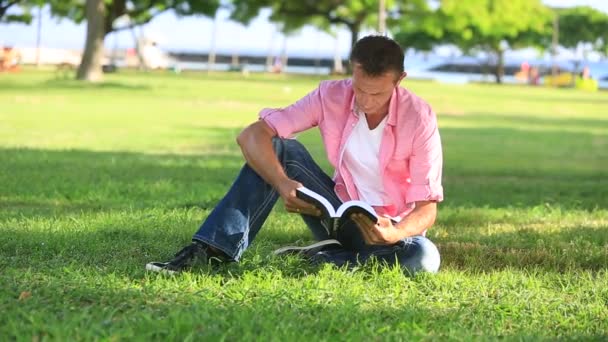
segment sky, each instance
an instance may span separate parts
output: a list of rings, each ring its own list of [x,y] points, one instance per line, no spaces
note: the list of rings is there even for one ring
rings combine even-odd
[[[349,53],[350,33],[345,30],[338,30],[335,38],[310,26],[305,27],[295,34],[285,37],[277,31],[274,25],[268,21],[268,11],[264,12],[247,26],[236,23],[227,19],[228,15],[227,11],[219,11],[215,19],[200,16],[194,17],[178,17],[172,12],[162,13],[142,28],[145,35],[158,41],[160,47],[164,50],[206,52],[213,46],[218,53],[251,53],[263,55],[271,51],[276,55],[280,54],[285,43],[287,53],[292,56],[332,57],[336,49],[344,58]],[[83,49],[86,29],[85,24],[77,25],[68,20],[51,19],[49,11],[45,9],[42,14],[42,26],[41,45],[50,48]],[[23,47],[36,47],[37,23],[35,19],[31,25],[13,24],[0,24],[0,45]],[[542,0],[547,6],[564,7],[588,5],[608,14],[608,0]],[[134,46],[132,32],[124,31],[106,36],[105,46],[110,49],[115,47],[125,48]]]

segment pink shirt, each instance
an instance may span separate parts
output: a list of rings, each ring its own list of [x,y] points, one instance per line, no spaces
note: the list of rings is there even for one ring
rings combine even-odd
[[[443,189],[441,184],[442,166],[442,154],[441,143],[435,114],[426,102],[404,88],[396,87],[390,101],[387,122],[383,132],[379,155],[380,169],[385,191],[384,206],[376,208],[380,215],[398,216],[402,218],[412,211],[416,201],[443,201]],[[263,109],[260,113],[260,118],[273,128],[279,137],[288,138],[299,132],[318,126],[324,143],[329,162],[336,170],[334,176],[335,186],[334,191],[342,201],[360,199],[351,174],[342,161],[343,149],[350,134],[360,118],[356,113],[352,80],[322,81],[318,88],[288,107],[280,109]]]

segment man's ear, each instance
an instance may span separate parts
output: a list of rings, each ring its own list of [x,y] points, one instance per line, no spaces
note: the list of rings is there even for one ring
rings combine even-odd
[[[401,84],[400,83],[403,79],[407,77],[407,72],[404,71],[404,73],[403,71],[397,81],[397,84]]]

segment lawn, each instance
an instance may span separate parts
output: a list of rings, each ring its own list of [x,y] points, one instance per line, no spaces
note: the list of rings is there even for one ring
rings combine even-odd
[[[444,201],[440,206],[438,220],[428,235],[438,246],[443,259],[440,274],[408,277],[395,267],[381,268],[373,264],[351,269],[309,265],[298,257],[271,257],[272,250],[287,244],[312,242],[312,237],[298,216],[285,213],[280,203],[241,262],[215,268],[201,267],[174,277],[147,273],[143,267],[149,261],[166,259],[185,244],[229,186],[244,162],[234,140],[243,127],[256,119],[259,108],[287,105],[316,87],[319,78],[274,75],[202,74],[125,73],[107,76],[104,84],[84,86],[48,71],[29,72],[0,76],[0,340],[290,340],[303,341],[332,340],[505,339],[509,340],[606,339],[608,328],[608,93],[587,93],[570,90],[487,85],[450,85],[406,79],[403,84],[427,100],[437,112],[444,149]],[[319,163],[330,172],[317,131],[299,135]]]

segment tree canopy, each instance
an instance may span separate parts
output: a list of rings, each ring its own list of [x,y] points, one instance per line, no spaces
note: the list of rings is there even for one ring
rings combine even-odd
[[[106,34],[119,29],[114,24],[116,19],[126,16],[129,18],[131,25],[140,25],[148,22],[157,15],[168,10],[173,10],[179,15],[192,15],[199,14],[213,16],[220,5],[220,0],[209,0],[203,1],[187,0],[104,0],[105,7],[104,30]],[[80,23],[86,20],[85,7],[86,0],[48,0],[53,14],[58,17],[68,18],[77,23]]]
[[[280,1],[266,0],[232,0],[233,13],[230,18],[245,24],[257,16],[262,8],[267,8],[271,10],[270,20],[281,25],[283,32],[289,32],[298,29],[305,25],[309,24],[326,31],[332,26],[341,25],[347,28],[351,33],[351,47],[357,41],[359,33],[364,29],[377,27],[379,18],[379,0],[349,0],[345,1],[335,0],[284,0]],[[389,25],[405,15],[426,9],[428,3],[424,0],[410,0],[404,1],[386,0],[386,6]]]
[[[546,38],[551,29],[552,12],[538,0],[442,0],[439,7],[434,11],[411,22],[404,21],[397,30],[396,38],[401,44],[423,50],[429,50],[436,45],[445,44],[453,44],[466,53],[481,51],[491,54],[495,59],[495,65],[494,74],[498,83],[502,82],[502,77],[504,73],[504,52],[510,48],[518,48],[526,46],[535,46],[545,49],[548,42]]]
[[[580,6],[556,10],[559,22],[559,41],[561,45],[567,48],[575,48],[581,43],[587,43],[592,45],[595,50],[607,55],[608,53],[608,15],[604,13],[587,6]]]
[[[553,19],[558,15],[560,30],[560,45],[569,48],[575,48],[581,43],[588,43],[597,51],[608,56],[608,15],[589,7],[582,6],[571,8],[550,10],[538,0],[439,0],[435,2],[438,6],[431,9],[427,0],[386,0],[387,22],[396,39],[406,48],[429,51],[438,45],[453,44],[467,54],[482,51],[493,57],[494,73],[497,82],[501,82],[504,71],[504,52],[509,49],[533,46],[542,49],[548,48],[551,41]],[[231,19],[246,25],[266,7],[271,11],[270,20],[279,25],[282,32],[287,34],[309,24],[328,32],[337,26],[346,27],[351,33],[351,45],[355,43],[363,29],[377,28],[379,19],[379,0],[204,0],[95,0],[99,7],[96,12],[89,11],[90,16],[101,16],[101,24],[92,25],[89,29],[101,30],[101,38],[111,32],[147,23],[163,11],[172,10],[179,15],[201,15],[212,16],[223,4],[231,8]],[[32,19],[31,9],[38,6],[49,5],[54,16],[69,19],[77,23],[87,20],[87,4],[92,4],[91,0],[0,0],[0,22],[19,22],[30,23]],[[116,21],[120,18],[126,18],[126,24],[119,27]],[[103,44],[87,44],[95,47],[103,49]],[[85,51],[85,56],[93,56]]]
[[[87,37],[82,61],[77,73],[77,78],[83,80],[96,81],[101,79],[101,72],[104,49],[103,44],[103,39],[108,33],[121,29],[140,25],[148,22],[155,16],[167,10],[173,10],[179,15],[214,15],[220,5],[220,0],[208,0],[204,1],[188,0],[55,0],[48,0],[53,15],[64,18],[68,18],[77,23],[87,20]],[[120,18],[128,18],[129,24],[125,27],[116,27],[116,20]]]
[[[33,18],[31,11],[34,7],[42,6],[45,2],[44,0],[0,0],[0,23],[20,22],[21,23],[30,24]]]

